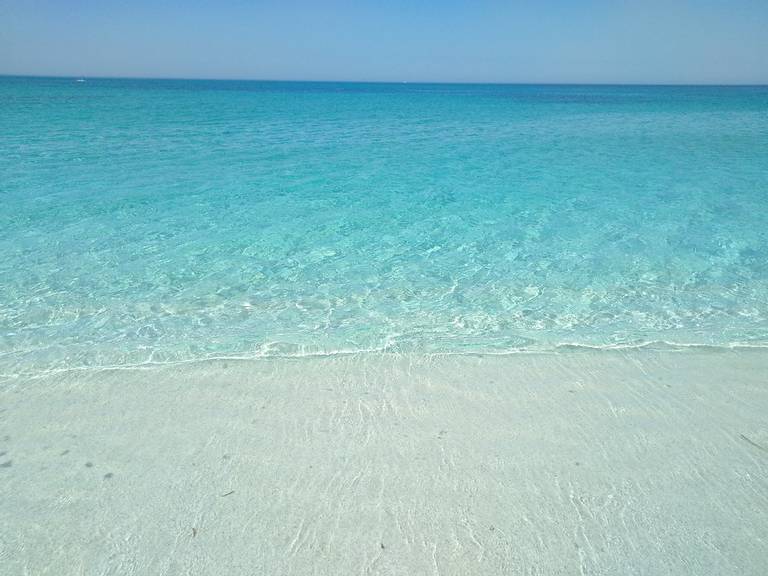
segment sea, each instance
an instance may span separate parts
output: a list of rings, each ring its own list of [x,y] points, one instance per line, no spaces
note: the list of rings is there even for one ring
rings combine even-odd
[[[768,346],[768,86],[495,85],[103,79],[0,77],[0,374],[13,375],[99,367],[139,366],[220,358],[297,357],[355,353],[502,354],[594,348]]]

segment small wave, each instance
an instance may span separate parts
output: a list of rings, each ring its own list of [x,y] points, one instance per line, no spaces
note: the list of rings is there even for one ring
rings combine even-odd
[[[146,370],[214,362],[240,362],[276,360],[301,360],[322,359],[349,356],[377,355],[394,357],[418,356],[427,358],[449,356],[493,357],[538,354],[563,354],[585,352],[627,352],[638,351],[661,352],[679,352],[696,350],[704,352],[759,351],[768,349],[768,343],[758,342],[734,342],[719,344],[703,344],[657,340],[638,343],[622,343],[598,345],[579,343],[561,343],[553,345],[530,346],[504,349],[489,349],[439,350],[435,351],[413,350],[404,351],[396,346],[388,345],[376,347],[286,352],[274,352],[264,351],[254,354],[215,355],[158,361],[152,360],[133,362],[106,364],[22,369],[17,372],[0,372],[0,378],[6,379],[27,378],[40,378],[67,373],[127,370]]]

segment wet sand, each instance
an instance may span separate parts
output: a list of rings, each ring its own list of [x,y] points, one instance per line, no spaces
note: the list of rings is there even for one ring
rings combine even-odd
[[[142,369],[69,372],[0,382],[0,563],[3,574],[107,575],[374,574],[682,574],[763,575],[768,564],[768,354],[764,351],[638,351],[628,352],[575,352],[494,357],[361,355],[296,360],[222,361]]]

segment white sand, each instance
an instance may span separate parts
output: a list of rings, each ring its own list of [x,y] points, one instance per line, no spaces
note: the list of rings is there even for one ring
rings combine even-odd
[[[356,356],[308,360],[231,361],[151,369],[72,373],[0,382],[0,574],[64,575],[515,574],[679,574],[768,575],[768,355],[764,352],[663,352],[639,351],[496,357],[404,357]]]

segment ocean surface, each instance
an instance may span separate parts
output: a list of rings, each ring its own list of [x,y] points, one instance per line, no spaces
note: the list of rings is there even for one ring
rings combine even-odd
[[[664,343],[682,346],[768,345],[768,87],[694,87],[370,84],[7,78],[0,78],[0,370],[2,374],[226,357],[291,356],[367,351],[446,353],[560,350],[564,346],[614,347]]]

